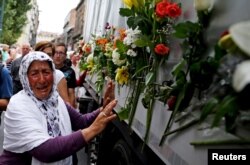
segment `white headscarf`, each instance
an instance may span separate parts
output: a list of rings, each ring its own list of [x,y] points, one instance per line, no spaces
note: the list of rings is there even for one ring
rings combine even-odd
[[[32,62],[36,60],[41,61],[47,61],[51,64],[55,81],[55,68],[53,62],[49,56],[42,52],[31,52],[23,58],[20,67],[19,73],[20,79],[24,89],[12,97],[9,102],[5,115],[4,122],[4,138],[3,147],[5,150],[17,153],[23,153],[31,150],[45,142],[50,139],[54,137],[62,135],[63,136],[72,133],[70,118],[65,104],[61,97],[58,94],[55,83],[53,84],[51,93],[47,99],[40,100],[35,97],[34,93],[30,87],[27,75],[28,68],[29,68]],[[56,162],[50,163],[44,163],[40,161],[33,157],[32,160],[32,165],[72,165],[72,157],[67,158]]]
[[[50,136],[54,137],[59,136],[61,135],[61,131],[59,125],[59,116],[57,107],[58,103],[58,94],[56,85],[57,84],[53,83],[52,91],[50,94],[49,98],[48,98],[44,100],[40,100],[36,98],[32,90],[31,90],[27,75],[28,70],[32,62],[36,60],[41,61],[47,61],[51,64],[54,76],[54,81],[55,83],[55,76],[56,78],[55,72],[55,68],[53,62],[49,56],[42,52],[31,52],[23,58],[20,66],[19,73],[20,80],[22,84],[23,88],[25,92],[35,103],[38,107],[41,112],[43,113],[47,120],[48,128],[48,132]]]

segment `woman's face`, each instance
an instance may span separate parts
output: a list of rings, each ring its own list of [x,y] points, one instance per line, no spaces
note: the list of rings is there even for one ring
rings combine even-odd
[[[53,72],[48,62],[46,61],[33,61],[29,67],[28,72],[28,79],[30,86],[31,89],[36,97],[41,100],[46,99],[47,99],[52,89],[53,83]]]
[[[52,47],[48,47],[42,50],[42,51],[48,55],[52,58],[53,52]]]

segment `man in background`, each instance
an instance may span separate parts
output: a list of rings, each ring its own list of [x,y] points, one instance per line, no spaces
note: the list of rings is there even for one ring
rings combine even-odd
[[[57,69],[61,70],[64,74],[65,77],[67,81],[68,92],[70,103],[73,107],[76,107],[75,100],[75,94],[76,82],[76,78],[75,71],[69,66],[65,64],[65,60],[67,59],[67,49],[65,44],[63,43],[59,43],[55,45],[55,52],[53,56],[53,60],[56,68]]]
[[[0,64],[0,125],[1,123],[1,117],[2,111],[5,111],[8,104],[10,97],[11,99],[13,88],[12,84],[12,80],[9,70],[2,64]]]
[[[31,49],[30,44],[26,43],[21,46],[21,50],[22,56],[14,60],[11,65],[10,68],[11,73],[13,81],[13,94],[15,94],[19,92],[19,91],[23,89],[23,88],[20,81],[19,74],[19,70],[21,62],[24,56],[28,54],[29,53]]]

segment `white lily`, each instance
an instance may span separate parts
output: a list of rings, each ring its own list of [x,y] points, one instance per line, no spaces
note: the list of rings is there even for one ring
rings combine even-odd
[[[245,60],[247,61],[244,61],[237,65],[232,77],[232,86],[236,92],[241,92],[250,82],[250,60]]]
[[[250,56],[250,31],[249,33],[250,25],[250,21],[243,21],[245,22],[240,22],[233,25],[229,28],[229,31],[233,40],[238,47],[247,55]]]

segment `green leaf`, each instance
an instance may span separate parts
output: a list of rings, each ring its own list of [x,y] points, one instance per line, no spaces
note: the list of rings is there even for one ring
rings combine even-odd
[[[200,122],[204,121],[209,114],[211,114],[211,113],[217,105],[218,105],[219,101],[218,99],[213,97],[213,98],[210,99],[205,105],[202,109],[201,115],[200,118]]]
[[[155,76],[154,72],[149,72],[146,76],[145,80],[145,84],[146,86],[150,84],[151,82],[152,84],[153,79],[154,81]]]
[[[88,64],[86,63],[81,63],[81,61],[79,67],[81,71],[87,70],[88,68]]]
[[[183,70],[186,63],[186,62],[183,58],[181,61],[174,66],[171,72],[173,76],[177,76],[177,75],[181,70],[182,72],[182,68]]]
[[[120,120],[124,120],[128,119],[129,115],[129,110],[126,108],[121,108],[121,110],[117,113],[118,117]]]
[[[177,24],[178,25],[174,26],[174,29],[175,31],[173,35],[178,38],[183,38],[181,39],[185,38],[192,37],[193,34],[197,34],[200,30],[200,25],[198,23],[194,23],[189,21],[186,22]]]
[[[138,47],[148,47],[146,46],[152,47],[153,44],[151,40],[148,36],[144,35],[143,34],[140,38],[140,39],[137,40],[133,43]]]
[[[146,40],[142,39],[139,39],[135,41],[134,44],[138,47],[145,47],[149,45],[149,44]]]
[[[176,86],[180,86],[182,88],[183,85],[187,82],[185,74],[183,71],[181,71],[177,73],[176,78],[176,82],[174,82],[178,85]]]
[[[135,20],[134,22],[134,17],[129,17],[127,21],[128,28],[129,26],[130,28],[134,26],[135,24],[134,25]]]
[[[126,53],[128,48],[126,46],[122,41],[118,40],[116,42],[117,49],[118,47],[118,51],[121,55],[122,54]]]
[[[234,111],[238,108],[237,106],[236,97],[234,96],[229,95],[227,96],[226,96],[216,108],[216,114],[212,124],[212,127],[218,126],[220,121],[221,121],[221,120],[225,115]]]
[[[202,61],[198,61],[200,62],[193,63],[190,67],[190,72],[199,73],[201,68],[201,65]]]
[[[224,56],[227,54],[226,50],[222,49],[217,43],[214,48],[215,52],[215,57],[213,58],[217,61],[218,61]]]
[[[127,8],[120,8],[119,14],[124,17],[128,17],[132,15],[133,15],[133,11]]]
[[[140,74],[140,72],[141,72],[145,69],[149,68],[151,66],[149,65],[147,66],[139,67],[138,71],[137,69],[136,72],[135,71],[134,75],[132,75],[132,79],[136,77],[136,76]]]

